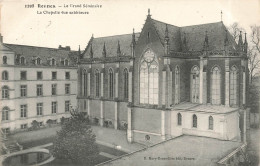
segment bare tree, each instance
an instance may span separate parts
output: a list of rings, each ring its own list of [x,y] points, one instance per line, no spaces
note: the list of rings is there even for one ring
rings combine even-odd
[[[239,37],[240,31],[245,31],[244,28],[243,28],[236,22],[234,23],[228,27],[228,29],[231,34],[236,42],[237,42]]]
[[[248,59],[249,65],[250,79],[251,83],[252,81],[255,76],[259,71],[260,63],[260,26],[259,26],[253,25],[255,26],[251,26],[251,32],[250,39],[251,37],[250,44],[250,48],[248,50]]]

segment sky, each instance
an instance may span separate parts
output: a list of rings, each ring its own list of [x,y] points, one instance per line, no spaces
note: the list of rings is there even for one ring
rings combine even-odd
[[[4,43],[27,45],[56,48],[60,45],[65,46],[69,46],[74,50],[78,50],[79,45],[84,50],[92,34],[96,37],[109,36],[121,34],[131,34],[134,27],[136,32],[140,32],[146,19],[147,13],[149,7],[152,17],[154,19],[178,26],[185,26],[215,22],[221,21],[221,11],[223,12],[222,17],[223,22],[227,27],[236,21],[250,34],[250,25],[260,25],[260,0],[170,0],[119,0],[54,0],[50,1],[44,0],[0,0],[0,6],[1,12],[0,19],[0,30],[3,37]],[[56,14],[52,15],[46,14],[36,14],[44,11],[74,11],[89,12],[89,14]],[[57,8],[38,8],[38,4],[43,5],[55,5]],[[83,8],[83,5],[92,5],[103,5],[97,8]],[[65,8],[64,5],[81,5],[81,8]],[[25,5],[34,4],[34,8],[25,8]]]

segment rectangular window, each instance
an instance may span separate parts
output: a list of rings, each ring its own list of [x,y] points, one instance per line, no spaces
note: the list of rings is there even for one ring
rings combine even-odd
[[[37,72],[37,80],[42,80],[42,72]]]
[[[52,95],[57,95],[57,84],[52,84]]]
[[[43,115],[43,103],[37,103],[37,116]]]
[[[27,85],[21,85],[20,87],[21,97],[26,97],[27,95]]]
[[[27,105],[20,105],[21,114],[21,118],[23,118],[27,117]]]
[[[70,84],[65,84],[65,94],[70,94]]]
[[[70,72],[65,72],[65,79],[68,80],[70,79]]]
[[[21,124],[21,129],[26,129],[28,127],[27,124]]]
[[[43,85],[37,85],[37,96],[42,96],[43,94]]]
[[[57,113],[57,102],[52,102],[52,112],[53,114]]]
[[[69,101],[65,101],[65,112],[69,112],[70,110],[70,101],[68,100]]]
[[[5,99],[9,98],[9,90],[7,86],[3,86],[5,87],[2,87],[2,98]]]
[[[56,80],[57,78],[57,72],[52,72],[52,80]]]
[[[26,80],[27,78],[27,72],[25,71],[21,71],[20,74],[20,79],[22,80]]]

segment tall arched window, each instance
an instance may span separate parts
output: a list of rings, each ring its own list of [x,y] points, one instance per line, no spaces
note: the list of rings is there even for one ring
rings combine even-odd
[[[9,98],[9,88],[7,86],[3,86],[2,89],[2,98],[5,99]]]
[[[95,90],[96,94],[96,97],[99,97],[100,95],[100,74],[99,70],[96,70],[95,73],[95,88],[96,92]]]
[[[4,107],[2,111],[2,121],[9,120],[9,108],[8,107]]]
[[[175,104],[181,103],[180,102],[180,70],[179,66],[176,66],[175,71]]]
[[[128,71],[126,67],[124,70],[124,98],[127,99],[128,99],[128,84],[129,80],[128,75]]]
[[[220,82],[221,82],[220,77],[220,71],[219,67],[215,66],[212,70],[212,75],[211,79],[212,77],[211,83],[212,87],[211,88],[211,103],[214,104],[221,104],[220,97],[220,85],[221,87]]]
[[[3,64],[7,64],[7,57],[5,56],[3,56]]]
[[[213,130],[214,125],[214,121],[212,116],[210,116],[209,119],[209,130]]]
[[[8,80],[8,72],[7,71],[3,71],[2,74],[2,80]]]
[[[109,72],[109,77],[108,81],[109,79],[109,85],[108,83],[109,87],[109,98],[113,98],[114,96],[114,73],[112,69],[110,67]]]
[[[237,82],[238,78],[237,80],[237,68],[234,66],[231,67],[230,76],[230,105],[233,106],[237,105],[237,91],[238,87]]]
[[[197,116],[195,114],[192,116],[193,122],[193,123],[192,127],[197,128]]]
[[[182,116],[179,112],[177,115],[177,123],[178,125],[182,125]]]
[[[157,105],[158,103],[158,74],[159,70],[158,67],[158,63],[155,55],[149,48],[144,54],[141,60],[140,67],[140,103],[143,104],[153,104]]]
[[[25,62],[25,58],[23,57],[21,57],[21,64],[23,64],[24,66]]]
[[[36,60],[37,65],[40,65],[41,64],[41,60],[42,59],[38,58]]]
[[[82,80],[83,80],[82,84],[83,88],[83,96],[87,96],[87,74],[86,70],[83,70],[83,76]]]
[[[198,103],[199,101],[199,80],[200,82],[199,78],[200,80],[199,75],[199,68],[196,66],[195,65],[192,69],[191,74],[191,99],[192,103]]]

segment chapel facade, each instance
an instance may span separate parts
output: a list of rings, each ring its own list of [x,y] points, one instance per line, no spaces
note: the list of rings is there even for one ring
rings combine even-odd
[[[101,126],[127,130],[127,137],[129,142],[152,143],[158,142],[185,134],[190,135],[210,137],[222,140],[245,140],[246,124],[246,115],[248,111],[248,66],[246,33],[243,41],[241,34],[237,44],[221,20],[220,22],[198,25],[179,27],[161,22],[152,18],[149,11],[144,25],[141,32],[123,35],[96,38],[92,36],[84,52],[79,55],[78,76],[78,101],[79,109],[87,113],[93,122]]]

